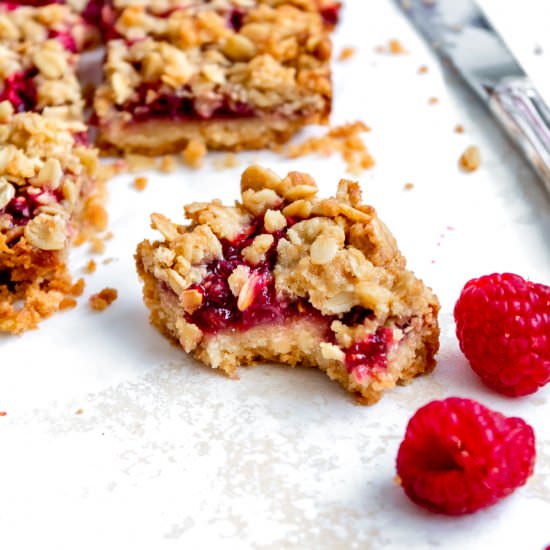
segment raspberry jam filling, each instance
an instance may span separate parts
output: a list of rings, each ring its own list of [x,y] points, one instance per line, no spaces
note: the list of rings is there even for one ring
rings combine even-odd
[[[22,190],[18,190],[18,194],[2,209],[0,209],[0,215],[5,214],[11,217],[11,222],[16,226],[24,226],[33,218],[37,215],[38,208],[42,206],[61,202],[63,198],[61,190],[57,190],[53,191],[45,189],[32,187],[28,187]]]
[[[345,363],[349,373],[354,372],[358,380],[368,376],[372,370],[377,370],[386,368],[387,364],[387,356],[389,348],[393,342],[393,331],[387,327],[379,327],[375,333],[369,336],[364,340],[355,343],[345,351]]]
[[[70,31],[66,30],[56,30],[50,29],[48,33],[48,39],[55,39],[60,42],[65,49],[73,53],[77,53],[78,49],[76,42]]]
[[[280,300],[276,295],[275,282],[272,271],[277,259],[277,244],[286,232],[282,231],[273,233],[274,243],[265,255],[265,260],[254,266],[247,264],[242,255],[243,249],[250,245],[256,236],[266,232],[263,227],[263,219],[258,218],[247,231],[232,242],[222,240],[223,258],[210,263],[207,268],[208,274],[200,284],[190,287],[201,292],[203,299],[201,307],[189,316],[187,320],[198,326],[204,333],[215,333],[221,330],[231,328],[243,331],[260,324],[282,322],[299,314],[323,319],[322,315],[309,305],[305,300],[292,302]],[[238,301],[229,287],[228,279],[237,266],[248,266],[251,270],[250,298],[251,302],[242,312],[238,307]],[[327,317],[324,322],[329,322]]]
[[[16,112],[20,112],[31,111],[35,108],[37,99],[36,89],[33,78],[36,74],[36,70],[15,73],[4,80],[2,89],[0,93],[0,102],[6,100],[10,102]]]
[[[244,103],[236,102],[229,98],[220,98],[206,102],[199,99],[190,97],[190,90],[184,90],[185,96],[181,95],[158,93],[155,85],[144,83],[136,90],[137,99],[125,103],[120,109],[131,114],[135,122],[141,122],[154,119],[189,120],[206,120],[251,117],[255,115],[255,111],[251,106]],[[149,102],[147,96],[155,93],[156,97]]]
[[[333,26],[338,25],[341,6],[341,2],[339,2],[332,5],[325,7],[321,9],[321,16],[325,24],[329,26]]]

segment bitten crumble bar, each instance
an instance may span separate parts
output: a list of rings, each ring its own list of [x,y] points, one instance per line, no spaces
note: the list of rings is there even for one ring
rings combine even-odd
[[[105,216],[101,205],[103,186],[96,150],[78,143],[76,136],[86,128],[79,122],[70,123],[54,118],[47,118],[35,113],[23,113],[3,117],[0,126],[0,331],[18,333],[36,326],[40,319],[63,307],[65,296],[76,293],[66,266],[67,253],[70,242],[81,233],[105,228]],[[9,110],[10,104],[5,101],[0,104],[0,112]]]
[[[180,152],[190,140],[202,141],[208,148],[233,150],[262,148],[286,141],[307,123],[327,123],[331,108],[332,87],[330,73],[331,40],[318,10],[301,9],[296,2],[240,2],[239,18],[226,8],[228,1],[200,2],[158,13],[148,6],[132,5],[122,10],[113,26],[120,38],[109,42],[105,70],[106,82],[96,91],[95,106],[102,144],[124,151],[151,155]]]
[[[318,199],[316,183],[306,174],[291,171],[284,179],[256,165],[245,170],[241,180],[242,200],[231,207],[216,201],[186,205],[185,216],[191,221],[187,226],[175,224],[160,214],[152,214],[152,226],[162,234],[163,240],[152,243],[146,240],[139,245],[136,256],[137,268],[144,283],[144,299],[151,312],[151,321],[155,326],[199,360],[232,376],[238,366],[263,361],[318,367],[365,403],[375,403],[384,391],[434,369],[439,333],[437,318],[439,305],[435,294],[408,270],[393,238],[372,207],[362,205],[359,184],[345,180],[340,181],[335,198]]]

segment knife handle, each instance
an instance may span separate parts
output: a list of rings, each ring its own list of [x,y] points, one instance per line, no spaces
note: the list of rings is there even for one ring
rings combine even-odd
[[[489,102],[490,108],[503,125],[509,134],[520,147],[532,164],[544,182],[549,193],[550,191],[550,110],[532,84],[527,78],[508,80],[495,87]]]

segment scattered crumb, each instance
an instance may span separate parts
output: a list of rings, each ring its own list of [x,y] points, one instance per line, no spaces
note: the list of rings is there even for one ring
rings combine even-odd
[[[481,158],[479,148],[476,146],[468,146],[461,156],[459,160],[459,165],[463,170],[468,172],[472,172],[478,169],[481,163]]]
[[[436,97],[430,97],[427,104],[434,105],[439,103],[439,99]]]
[[[98,293],[93,295],[89,299],[89,303],[92,309],[96,311],[103,311],[108,307],[117,299],[118,295],[118,290],[111,288],[105,288]]]
[[[408,53],[399,40],[395,39],[389,39],[387,46],[377,46],[375,49],[376,53],[387,53],[393,55],[397,55],[404,54]]]
[[[172,155],[165,155],[160,159],[158,168],[162,172],[167,173],[171,173],[175,171],[177,167],[177,163],[175,159]]]
[[[325,156],[329,156],[336,152],[340,153],[342,157],[346,162],[348,172],[356,175],[360,174],[363,170],[368,169],[374,166],[375,162],[373,158],[368,151],[363,141],[360,136],[361,133],[370,131],[370,128],[362,122],[358,121],[357,122],[331,128],[324,136],[308,138],[300,144],[290,146],[288,150],[288,156],[291,158],[296,158],[315,153]]]
[[[83,414],[84,410],[82,408],[78,408],[75,412],[76,415],[80,415]]]
[[[424,74],[428,73],[429,69],[428,66],[424,65],[422,65],[417,69],[418,74]]]
[[[207,149],[204,143],[201,140],[191,139],[185,148],[182,153],[182,157],[185,165],[191,168],[196,169],[200,168],[203,164],[204,158],[207,153]]]
[[[542,55],[543,53],[543,48],[538,43],[536,46],[535,44],[534,52],[533,50],[534,55]]]
[[[103,237],[105,241],[112,240],[112,239],[114,235],[111,231],[107,232]]]
[[[95,273],[97,266],[96,262],[92,259],[90,259],[87,263],[84,269],[85,272],[89,274]]]
[[[154,169],[156,162],[156,158],[142,155],[132,154],[126,154],[125,157],[127,168],[130,172],[136,172]]]
[[[75,307],[76,307],[77,303],[76,299],[71,297],[66,297],[61,300],[59,307],[60,311],[71,309]]]
[[[147,187],[148,181],[149,180],[145,177],[141,176],[134,178],[134,188],[139,191],[143,191]]]
[[[462,125],[458,124],[457,124],[454,129],[454,132],[459,134],[464,133],[464,127]]]
[[[100,237],[93,237],[91,240],[91,244],[90,248],[92,253],[100,254],[104,252],[105,250],[105,245],[103,241]]]
[[[119,174],[128,170],[128,165],[126,161],[121,159],[119,159],[109,164],[101,164],[101,174],[104,179],[110,179],[114,177]]]
[[[102,263],[105,265],[108,265],[112,263],[117,260],[116,259],[111,257],[109,258],[104,259]]]
[[[414,188],[414,184],[409,182],[404,185],[404,190],[408,191],[413,189]]]
[[[0,411],[0,417],[4,417],[7,416],[7,412],[5,411]]]
[[[214,160],[213,164],[216,169],[221,170],[234,168],[240,165],[240,162],[238,158],[235,154],[230,153],[222,157],[219,157]]]
[[[402,480],[400,476],[399,475],[395,475],[393,479],[393,483],[396,485],[401,486],[402,484]]]
[[[97,231],[101,231],[105,230],[108,224],[108,215],[106,210],[102,204],[98,202],[89,201],[85,208],[84,217],[87,223],[88,223]]]
[[[70,294],[75,297],[81,296],[84,291],[85,287],[85,282],[83,278],[79,278],[77,282],[70,287]]]
[[[352,47],[344,47],[341,51],[338,57],[338,60],[343,61],[347,60],[354,56],[356,52],[356,49]]]
[[[388,47],[391,54],[401,54],[406,53],[406,50],[398,39],[391,39],[388,44]]]

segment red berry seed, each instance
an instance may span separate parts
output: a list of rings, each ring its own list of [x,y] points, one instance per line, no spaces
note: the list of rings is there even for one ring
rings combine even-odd
[[[470,281],[465,285],[454,309],[457,336],[462,350],[474,370],[486,384],[503,394],[511,396],[519,396],[533,393],[550,381],[550,287],[530,282],[517,275],[506,273],[484,276]]]
[[[533,429],[520,418],[508,418],[472,400],[453,397],[440,401],[433,401],[418,410],[409,422],[397,455],[397,471],[403,488],[408,497],[416,503],[432,511],[450,515],[460,515],[470,513],[491,505],[523,485],[534,470],[535,456],[535,438]]]

